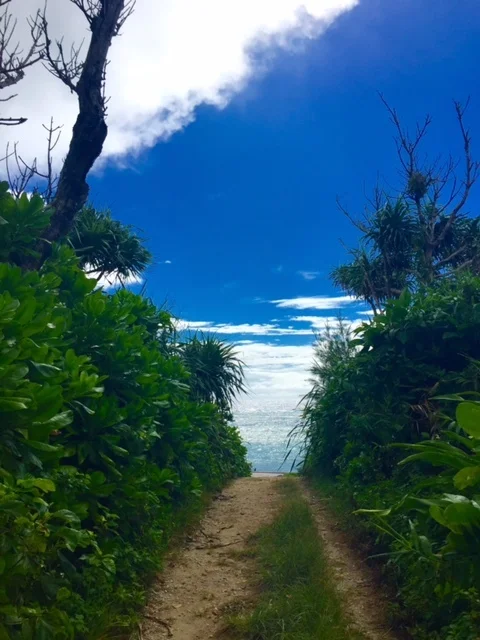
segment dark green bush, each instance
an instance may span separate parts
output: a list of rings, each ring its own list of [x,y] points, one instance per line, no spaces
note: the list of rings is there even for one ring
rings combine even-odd
[[[183,510],[199,502],[202,492],[219,489],[229,478],[250,473],[239,436],[216,405],[191,401],[189,383],[190,374],[177,350],[171,316],[143,298],[123,289],[112,295],[99,291],[82,271],[71,248],[57,246],[39,272],[26,272],[5,262],[0,267],[0,638],[28,640],[104,637],[131,623],[133,611],[142,603],[144,578],[158,567],[159,558]],[[4,191],[0,200],[1,230],[17,219],[10,212],[23,210],[34,219],[24,236],[4,231],[0,239],[4,259],[8,259],[8,244],[21,237],[17,252],[36,245],[27,235],[39,233],[46,216],[36,197],[16,202]]]
[[[359,508],[382,509],[400,501],[405,494],[423,498],[449,491],[446,479],[435,470],[416,461],[406,468],[397,464],[403,457],[401,450],[392,445],[402,443],[413,444],[441,438],[452,419],[453,406],[437,398],[447,394],[476,391],[478,386],[480,351],[480,279],[466,275],[456,280],[443,280],[436,286],[413,294],[405,293],[397,300],[388,302],[384,312],[358,330],[353,340],[344,329],[337,335],[330,335],[317,346],[318,363],[314,370],[314,385],[304,413],[304,427],[307,439],[305,471],[330,475]],[[460,584],[453,582],[448,598],[440,586],[440,574],[417,555],[403,553],[389,530],[377,531],[373,524],[367,524],[375,552],[387,552],[389,574],[397,589],[402,603],[403,622],[417,638],[448,638],[471,640],[475,635],[454,635],[454,628],[464,629],[478,623],[478,604],[477,583]],[[413,527],[421,516],[418,512],[409,515],[400,510],[393,515],[389,525],[412,544]],[[441,548],[442,534],[439,522],[426,519],[421,529],[422,535]]]

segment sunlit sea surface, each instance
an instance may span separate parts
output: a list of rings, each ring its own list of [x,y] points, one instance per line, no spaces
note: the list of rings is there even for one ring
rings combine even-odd
[[[301,415],[299,410],[279,409],[265,410],[253,409],[240,409],[235,414],[235,422],[239,429],[248,451],[248,458],[252,465],[254,471],[279,471],[290,472],[294,460],[300,449],[298,443],[294,445],[293,450],[288,459],[284,461],[287,451],[293,447],[287,447],[290,431],[299,421]]]

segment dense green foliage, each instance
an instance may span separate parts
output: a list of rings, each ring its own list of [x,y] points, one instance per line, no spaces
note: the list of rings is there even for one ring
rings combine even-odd
[[[134,610],[142,603],[144,578],[158,566],[160,555],[183,510],[198,502],[203,492],[217,489],[229,478],[249,472],[239,434],[227,421],[222,407],[192,398],[190,387],[191,375],[176,342],[176,334],[169,314],[156,308],[151,302],[124,289],[110,296],[95,288],[97,281],[87,278],[71,248],[56,245],[39,272],[25,272],[7,262],[14,253],[34,250],[36,239],[49,218],[39,197],[14,199],[2,186],[0,205],[0,250],[3,261],[0,268],[0,638],[27,640],[118,637],[119,629],[130,624]]]
[[[362,636],[356,632],[345,618],[341,601],[335,588],[313,515],[301,492],[298,481],[292,478],[286,478],[278,484],[282,494],[282,507],[274,522],[260,530],[251,540],[251,553],[258,563],[261,573],[262,594],[254,611],[246,615],[239,615],[233,618],[232,625],[241,638],[253,640],[316,640],[323,637],[332,640],[361,640]]]
[[[398,200],[387,200],[386,204],[373,211],[359,224],[362,232],[359,248],[353,251],[353,260],[348,264],[335,268],[332,273],[333,282],[347,293],[366,300],[377,312],[387,300],[398,297],[405,288],[415,289],[419,286],[431,283],[435,278],[453,274],[465,268],[478,274],[480,266],[480,218],[472,218],[465,216],[456,216],[455,220],[444,236],[442,232],[450,221],[445,213],[431,215],[428,210],[429,205],[424,204],[421,211],[405,197]],[[428,239],[429,225],[424,221],[429,219],[441,241],[431,246]]]
[[[445,552],[448,513],[458,508],[449,509],[447,494],[461,494],[454,490],[450,458],[438,459],[448,471],[438,475],[438,471],[419,462],[445,447],[459,446],[456,459],[460,465],[475,467],[477,463],[467,464],[465,456],[472,457],[468,430],[461,422],[454,432],[450,424],[454,418],[454,403],[440,398],[452,394],[466,395],[477,390],[480,371],[480,280],[467,274],[458,280],[442,280],[434,287],[411,294],[407,292],[386,304],[385,311],[357,330],[353,341],[344,326],[339,333],[320,338],[317,348],[317,362],[312,370],[314,378],[304,414],[304,428],[307,436],[306,471],[332,476],[356,508],[381,509],[397,504],[406,495],[436,501],[435,518],[424,508],[408,513],[399,508],[382,526],[376,545],[377,551],[388,552],[390,577],[398,589],[404,623],[415,637],[469,640],[479,636],[478,582],[473,572],[465,570],[477,555],[478,532],[473,527],[461,532],[454,565],[458,571],[456,575],[448,574],[445,559],[454,560],[450,550]],[[406,443],[420,453],[409,465],[398,465],[403,455],[399,443]],[[429,563],[419,550],[424,545],[437,559]],[[466,500],[475,500],[475,488],[472,484],[463,495]],[[409,546],[399,548],[399,538],[393,535],[393,531]],[[373,522],[364,525],[375,533]],[[467,509],[480,509],[472,504]]]
[[[445,396],[446,400],[460,401],[456,411],[456,420],[451,422],[451,430],[442,431],[443,437],[403,446],[413,452],[399,464],[423,462],[439,469],[441,473],[430,486],[427,498],[407,495],[392,507],[382,510],[359,510],[363,513],[372,514],[378,518],[377,528],[393,538],[395,549],[394,556],[406,555],[423,568],[426,577],[435,581],[437,593],[455,609],[468,608],[454,625],[458,637],[477,637],[480,621],[479,599],[480,589],[480,495],[477,488],[480,483],[480,403],[477,399],[465,401],[461,396]],[[398,514],[411,517],[412,512],[416,514],[415,519],[409,521],[410,532],[404,534],[389,523],[390,518]]]
[[[99,279],[114,275],[120,281],[129,277],[141,274],[152,262],[152,255],[144,245],[142,240],[134,231],[132,227],[113,219],[109,211],[99,212],[91,206],[86,206],[79,213],[74,223],[74,227],[67,239],[68,244],[73,247],[79,260],[80,266]]]

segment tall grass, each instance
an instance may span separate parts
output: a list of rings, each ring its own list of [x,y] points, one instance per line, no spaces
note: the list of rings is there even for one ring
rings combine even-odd
[[[287,478],[279,483],[283,504],[279,514],[273,523],[265,527],[252,539],[253,551],[258,563],[261,574],[261,591],[257,607],[249,614],[235,617],[231,623],[239,638],[251,640],[317,640],[322,637],[331,640],[361,640],[362,636],[351,629],[344,615],[341,602],[335,590],[313,517],[308,505],[301,495],[298,480]]]

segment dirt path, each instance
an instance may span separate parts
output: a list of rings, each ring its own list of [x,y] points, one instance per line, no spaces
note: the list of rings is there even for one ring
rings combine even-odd
[[[324,547],[334,578],[336,587],[342,598],[347,614],[352,621],[352,626],[365,635],[368,640],[394,640],[396,637],[387,626],[386,619],[387,601],[375,581],[371,570],[351,547],[351,543],[337,525],[331,513],[328,509],[327,501],[319,497],[304,485],[304,494],[313,512]]]
[[[202,522],[201,527],[177,559],[173,559],[153,588],[142,626],[142,636],[144,640],[159,640],[167,637],[176,640],[205,640],[217,637],[226,626],[220,613],[239,600],[248,600],[254,593],[251,578],[252,564],[248,559],[232,557],[232,550],[240,551],[246,548],[246,543],[251,535],[274,517],[279,500],[275,485],[279,478],[266,476],[261,478],[249,478],[236,480],[213,502]]]
[[[250,536],[273,519],[280,504],[280,496],[275,487],[279,477],[265,475],[237,480],[215,499],[206,514],[196,535],[188,541],[184,549],[169,561],[165,571],[153,586],[141,629],[141,640],[161,640],[165,638],[176,640],[208,640],[214,638],[226,640],[224,614],[233,604],[255,602],[255,562],[247,556],[231,552],[245,550]],[[353,626],[369,640],[391,640],[395,638],[384,623],[386,603],[368,568],[351,548],[326,507],[326,502],[310,492],[305,485],[304,495],[312,508],[337,587]]]

